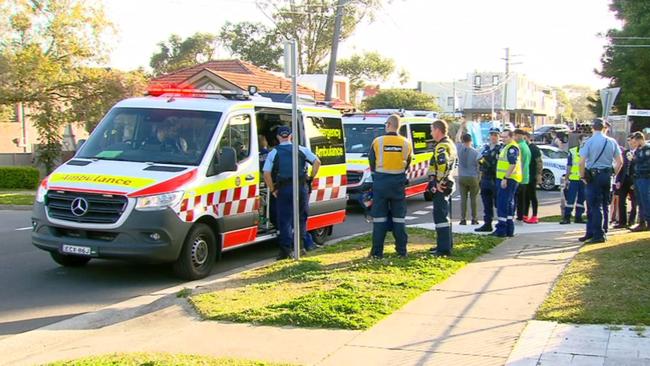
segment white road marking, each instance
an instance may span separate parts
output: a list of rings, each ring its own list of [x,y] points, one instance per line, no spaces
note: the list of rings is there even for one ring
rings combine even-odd
[[[30,227],[26,227],[14,229],[17,231],[23,231],[30,230],[32,229],[31,225]]]
[[[419,218],[417,217],[409,216],[405,216],[405,220],[414,220]]]
[[[431,212],[429,211],[417,211],[413,212],[413,214],[418,215],[423,215],[428,214]]]
[[[426,209],[433,209],[433,205],[428,205],[430,206],[423,207]]]

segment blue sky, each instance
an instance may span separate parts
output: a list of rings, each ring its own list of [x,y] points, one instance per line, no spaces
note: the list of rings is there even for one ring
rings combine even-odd
[[[345,57],[357,52],[376,51],[395,60],[397,65],[410,71],[412,87],[418,81],[449,81],[453,78],[463,78],[466,73],[474,71],[502,71],[504,67],[504,47],[510,47],[512,54],[520,55],[513,60],[522,64],[512,66],[512,70],[524,73],[536,81],[550,85],[583,84],[598,88],[608,84],[593,73],[593,69],[600,66],[600,57],[606,40],[596,34],[621,25],[608,10],[608,0],[394,0],[378,11],[375,23],[361,23],[353,36],[341,44],[339,57]],[[272,25],[252,0],[103,0],[108,18],[117,26],[118,34],[113,42],[110,66],[126,70],[148,65],[157,43],[166,39],[173,33],[186,37],[196,32],[216,32],[227,21],[258,21]],[[227,58],[228,54],[223,50],[218,57]],[[273,0],[258,0],[263,4]]]

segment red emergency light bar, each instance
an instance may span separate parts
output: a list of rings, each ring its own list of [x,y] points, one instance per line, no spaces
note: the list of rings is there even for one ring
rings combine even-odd
[[[248,93],[244,92],[228,90],[205,90],[190,88],[180,88],[158,87],[150,87],[147,91],[147,95],[156,97],[165,95],[168,96],[197,97],[221,96],[228,99],[248,99],[249,97]]]

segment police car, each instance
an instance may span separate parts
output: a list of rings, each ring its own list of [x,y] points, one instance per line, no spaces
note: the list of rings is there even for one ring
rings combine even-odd
[[[361,113],[347,114],[343,116],[343,124],[345,132],[346,161],[347,165],[347,190],[350,200],[358,201],[364,192],[369,191],[373,183],[368,158],[368,154],[372,141],[377,137],[385,134],[385,122],[392,113],[392,109],[389,113]],[[401,123],[399,134],[407,138],[412,143],[413,153],[411,164],[406,172],[408,181],[405,193],[407,197],[424,194],[426,199],[432,200],[425,191],[428,183],[428,174],[429,163],[433,154],[431,130],[432,118],[402,115],[400,122]]]
[[[148,262],[172,262],[175,272],[185,280],[206,277],[223,251],[275,238],[279,234],[270,222],[269,193],[260,177],[260,144],[266,139],[271,147],[277,143],[275,128],[291,122],[291,104],[273,102],[267,98],[229,92],[171,89],[151,89],[148,97],[128,99],[115,104],[73,158],[59,167],[40,184],[32,214],[32,241],[35,246],[49,252],[54,261],[64,266],[82,266],[93,258],[133,259]],[[336,110],[310,105],[299,105],[301,144],[310,148],[321,160],[322,165],[312,184],[307,227],[315,236],[315,241],[322,242],[333,226],[344,221],[346,201],[346,171],[341,114]]]
[[[538,145],[542,155],[543,166],[542,175],[540,186],[541,189],[548,191],[557,189],[562,183],[562,181],[566,173],[568,153],[553,146],[549,145]]]

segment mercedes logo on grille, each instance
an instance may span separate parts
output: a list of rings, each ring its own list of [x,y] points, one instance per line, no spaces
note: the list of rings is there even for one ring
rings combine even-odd
[[[76,216],[82,216],[87,213],[89,206],[88,201],[81,197],[76,197],[72,202],[70,208],[71,208],[71,212]]]

